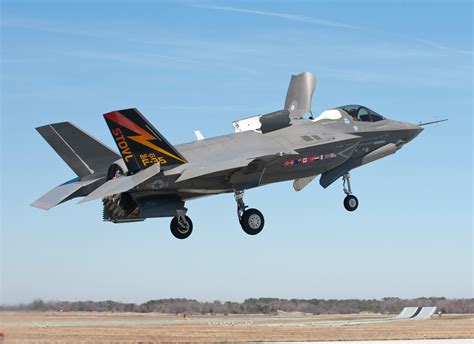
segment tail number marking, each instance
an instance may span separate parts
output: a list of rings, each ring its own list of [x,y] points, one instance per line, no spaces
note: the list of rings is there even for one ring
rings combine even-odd
[[[142,163],[145,168],[146,166],[158,163],[162,164],[162,165],[167,163],[167,161],[164,157],[160,156],[157,157],[155,153],[151,153],[147,154],[141,154],[139,155]]]

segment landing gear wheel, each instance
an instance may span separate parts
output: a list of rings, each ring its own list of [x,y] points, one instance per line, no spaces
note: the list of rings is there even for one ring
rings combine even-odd
[[[185,216],[180,218],[176,216],[172,219],[172,220],[170,224],[171,234],[172,232],[173,236],[179,239],[184,239],[188,238],[191,234],[193,229],[193,224],[191,220],[188,216]]]
[[[358,206],[359,203],[357,197],[356,197],[353,195],[347,195],[344,199],[344,206],[346,210],[351,211],[351,212],[356,210]]]
[[[240,225],[241,223],[242,228],[247,234],[251,235],[255,235],[261,232],[264,226],[264,219],[263,215],[259,210],[255,209],[247,209],[243,214],[240,220]]]

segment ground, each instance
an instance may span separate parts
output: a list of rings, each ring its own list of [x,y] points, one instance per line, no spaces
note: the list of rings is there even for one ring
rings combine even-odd
[[[429,339],[474,338],[474,315],[447,315],[426,320],[414,320],[392,321],[386,315],[376,314],[328,315],[280,314],[276,316],[248,315],[244,316],[230,315],[210,315],[204,316],[190,315],[186,318],[181,315],[175,315],[99,312],[28,312],[0,312],[0,322],[6,343],[141,343],[170,342],[274,341],[341,340],[413,339]]]

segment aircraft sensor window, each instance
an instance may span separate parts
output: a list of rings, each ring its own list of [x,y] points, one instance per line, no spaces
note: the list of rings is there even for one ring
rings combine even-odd
[[[374,111],[366,107],[358,105],[346,105],[348,106],[343,106],[338,108],[343,110],[352,117],[354,121],[371,122],[375,122],[386,119],[384,117],[378,114]]]

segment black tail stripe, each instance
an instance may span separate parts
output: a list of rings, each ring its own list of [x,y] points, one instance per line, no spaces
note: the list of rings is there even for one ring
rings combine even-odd
[[[418,307],[418,309],[416,311],[410,318],[414,318],[422,311],[423,307]]]

